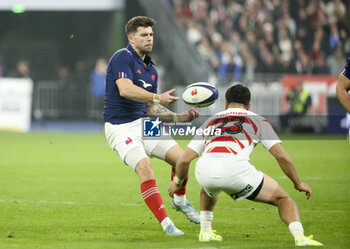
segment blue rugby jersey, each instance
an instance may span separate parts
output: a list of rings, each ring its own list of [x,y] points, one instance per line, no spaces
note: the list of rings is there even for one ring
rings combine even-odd
[[[346,65],[344,69],[343,74],[345,76],[349,79],[350,79],[350,56],[347,60]]]
[[[133,84],[153,93],[157,93],[157,87],[158,75],[156,70],[150,57],[147,54],[144,61],[129,44],[127,47],[119,50],[112,56],[108,64],[106,78],[106,90],[105,101],[104,120],[113,124],[121,124],[130,122],[143,117],[147,117],[146,107],[146,103],[131,100],[121,97],[117,86],[115,82],[118,79],[123,78],[127,78],[131,80]],[[144,65],[146,63],[146,68]]]

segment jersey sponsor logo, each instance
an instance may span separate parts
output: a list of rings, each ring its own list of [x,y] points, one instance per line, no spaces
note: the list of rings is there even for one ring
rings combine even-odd
[[[152,87],[152,84],[150,83],[148,83],[141,79],[137,80],[142,82],[140,83],[142,83],[144,88]]]
[[[249,183],[245,188],[240,191],[236,193],[230,194],[231,197],[236,200],[237,199],[240,197],[241,197],[249,193],[253,188]]]
[[[125,142],[127,145],[133,142],[132,141],[132,140],[129,136]]]
[[[142,74],[141,70],[139,69],[135,72],[138,74]]]
[[[151,77],[154,82],[155,80],[155,74],[152,74]]]
[[[143,136],[146,137],[160,137],[161,135],[161,122],[158,117],[157,119],[144,119],[143,122]]]

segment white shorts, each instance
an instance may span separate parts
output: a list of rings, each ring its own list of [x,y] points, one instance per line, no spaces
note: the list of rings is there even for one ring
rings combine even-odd
[[[116,125],[112,124],[108,122],[105,123],[105,133],[107,141],[109,145],[119,156],[125,164],[125,159],[128,153],[134,150],[138,150],[138,153],[133,153],[132,163],[126,164],[134,170],[138,162],[142,159],[148,156],[152,157],[156,157],[160,159],[164,160],[166,152],[172,147],[177,144],[172,138],[171,136],[166,137],[162,137],[162,139],[149,139],[145,140],[142,136],[142,119],[137,119],[137,120],[127,123]]]
[[[240,160],[236,160],[234,155],[227,153],[209,153],[211,154],[204,153],[202,157],[197,161],[195,171],[196,179],[210,197],[214,196],[223,191],[232,197],[236,201],[249,197],[259,186],[263,179],[263,173],[257,169],[247,161]]]

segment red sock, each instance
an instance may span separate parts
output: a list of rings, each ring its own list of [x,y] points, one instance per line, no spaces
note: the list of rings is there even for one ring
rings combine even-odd
[[[179,191],[175,192],[175,194],[180,195],[185,195],[186,193],[186,186],[188,179],[188,175],[187,175],[183,182],[181,186],[181,189]],[[172,167],[171,178],[172,181],[175,175],[175,167]]]
[[[141,194],[145,202],[149,208],[153,213],[159,222],[161,222],[164,218],[168,217],[160,194],[156,185],[156,183],[155,179],[151,179],[145,181],[141,183]]]

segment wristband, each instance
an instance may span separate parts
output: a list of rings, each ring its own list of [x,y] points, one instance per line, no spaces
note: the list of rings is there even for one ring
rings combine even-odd
[[[160,103],[161,97],[159,94],[153,94],[153,103]]]
[[[181,185],[183,183],[184,179],[182,179],[178,178],[175,174],[174,179],[174,180],[177,185]]]

